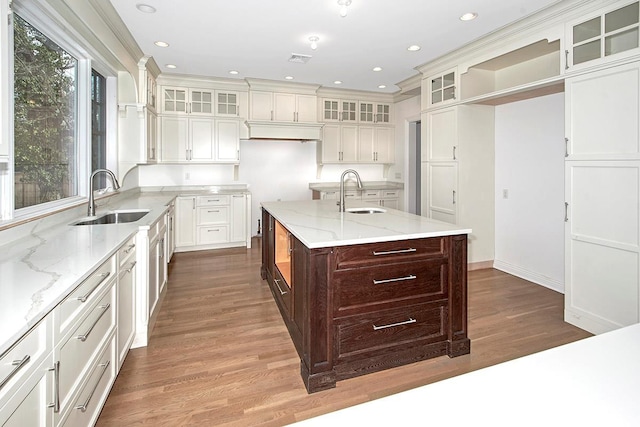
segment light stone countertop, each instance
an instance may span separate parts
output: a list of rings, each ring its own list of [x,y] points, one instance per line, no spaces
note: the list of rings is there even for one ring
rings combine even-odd
[[[262,206],[308,248],[316,248],[423,238],[472,233],[471,229],[458,226],[389,208],[383,208],[385,213],[364,214],[340,213],[335,200],[312,200],[308,201],[297,201],[263,202]],[[357,200],[347,200],[345,208],[368,207],[380,209],[380,206]]]
[[[111,210],[122,209],[150,209],[149,213],[139,220],[131,223],[102,225],[74,226],[69,224],[83,217],[86,212],[86,204],[73,210],[78,214],[70,218],[68,212],[47,217],[44,221],[36,221],[19,226],[25,230],[20,238],[15,238],[16,231],[9,229],[0,233],[2,244],[0,248],[0,356],[43,318],[99,266],[117,251],[120,246],[142,229],[149,229],[166,211],[171,201],[178,195],[195,195],[248,193],[247,188],[189,187],[168,187],[164,188],[144,189],[140,192],[128,192],[98,201],[97,216]],[[66,220],[58,224],[51,224],[58,215]]]
[[[399,182],[385,181],[363,181],[363,186],[362,191],[367,190],[404,190],[404,184]],[[338,182],[321,182],[317,183],[309,183],[309,189],[322,192],[331,191],[339,191],[340,183]],[[358,190],[357,184],[351,179],[345,183],[345,188],[349,190]]]

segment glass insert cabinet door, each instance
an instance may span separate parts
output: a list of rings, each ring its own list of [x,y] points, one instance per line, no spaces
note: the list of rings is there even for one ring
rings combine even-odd
[[[187,90],[183,89],[163,88],[163,108],[164,112],[178,112],[187,113]]]
[[[213,107],[212,93],[208,91],[201,91],[191,90],[191,113],[195,113],[212,114],[213,112],[212,105]]]
[[[239,115],[238,94],[234,93],[219,92],[217,95],[217,112],[219,115],[234,116]]]
[[[446,74],[432,78],[430,83],[431,87],[431,103],[432,105],[448,101],[455,100],[455,72],[452,71]]]
[[[623,7],[574,25],[571,32],[572,40],[572,64],[575,65],[610,56],[640,47],[640,38],[639,23],[640,19],[639,2],[635,2]]]

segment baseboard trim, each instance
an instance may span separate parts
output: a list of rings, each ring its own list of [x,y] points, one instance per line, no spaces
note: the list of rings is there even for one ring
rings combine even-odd
[[[478,270],[485,269],[493,268],[494,261],[490,260],[491,261],[486,261],[478,262],[468,263],[467,268],[468,271]]]
[[[506,262],[498,260],[493,260],[493,268],[540,285],[558,292],[564,294],[564,283],[546,276]]]

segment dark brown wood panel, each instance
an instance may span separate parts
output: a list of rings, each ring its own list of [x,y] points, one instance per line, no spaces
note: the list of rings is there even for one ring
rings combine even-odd
[[[447,257],[446,238],[434,238],[430,239],[421,239],[386,242],[348,246],[340,246],[335,249],[336,255],[336,269],[340,270],[344,269],[377,265],[381,263],[404,262],[413,261],[430,258],[440,258]]]

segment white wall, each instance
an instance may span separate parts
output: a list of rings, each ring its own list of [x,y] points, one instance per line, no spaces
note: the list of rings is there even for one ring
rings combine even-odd
[[[495,267],[499,269],[559,291],[564,292],[564,94],[560,93],[518,102],[497,106],[495,112],[495,183],[496,187],[495,226]],[[503,190],[508,190],[508,198],[503,198]]]

